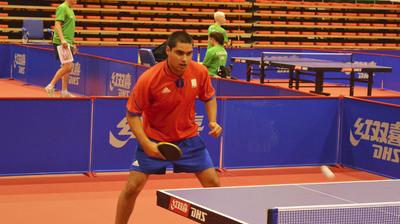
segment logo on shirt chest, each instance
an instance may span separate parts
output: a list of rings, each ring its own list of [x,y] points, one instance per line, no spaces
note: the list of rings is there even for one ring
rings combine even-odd
[[[197,88],[197,80],[195,79],[191,79],[191,84],[192,88]]]

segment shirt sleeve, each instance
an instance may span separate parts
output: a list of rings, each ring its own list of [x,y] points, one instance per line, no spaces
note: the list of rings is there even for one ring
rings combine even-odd
[[[66,8],[62,6],[59,6],[56,11],[56,21],[65,21],[66,13]]]
[[[229,40],[225,29],[223,33],[224,39],[225,40],[223,41],[228,42],[228,40]]]
[[[150,104],[150,98],[149,89],[150,87],[144,76],[142,75],[134,87],[128,100],[126,107],[129,114],[133,115],[140,116],[143,112]]]
[[[210,25],[208,29],[208,37],[214,30],[213,25]]]
[[[206,69],[203,76],[203,81],[201,87],[199,91],[199,99],[203,101],[207,101],[211,100],[214,96],[215,94],[215,90],[212,85],[211,83],[211,79]]]

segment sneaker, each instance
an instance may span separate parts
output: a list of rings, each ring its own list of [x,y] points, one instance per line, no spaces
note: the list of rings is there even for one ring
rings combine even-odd
[[[61,91],[61,97],[69,98],[70,97],[76,97],[70,93],[71,92],[65,91]]]
[[[49,97],[54,97],[54,93],[55,89],[54,91],[54,86],[51,86],[50,84],[46,86],[45,89],[45,90]]]

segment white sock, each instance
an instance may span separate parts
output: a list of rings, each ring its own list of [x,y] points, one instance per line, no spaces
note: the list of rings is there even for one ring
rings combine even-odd
[[[54,87],[53,85],[49,84],[46,86],[46,88],[51,89],[55,88]]]
[[[64,94],[68,94],[68,90],[63,90],[62,89],[61,94],[66,95]]]

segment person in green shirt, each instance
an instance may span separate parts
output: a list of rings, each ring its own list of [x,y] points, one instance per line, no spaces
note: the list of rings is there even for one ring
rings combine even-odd
[[[219,32],[212,32],[209,36],[211,47],[207,49],[205,57],[202,64],[208,68],[208,71],[209,75],[213,76],[217,75],[218,70],[220,66],[224,66],[226,65],[227,57],[227,52],[223,46],[224,42],[224,36]]]
[[[218,11],[214,13],[214,18],[215,22],[214,24],[209,26],[208,31],[208,33],[209,37],[211,33],[214,32],[218,32],[222,34],[223,34],[224,39],[224,43],[227,44],[229,40],[225,29],[221,26],[226,22],[225,13],[221,12],[222,11]],[[207,49],[211,47],[210,40],[209,38]],[[224,46],[224,44],[221,45]]]
[[[59,61],[57,46],[62,45],[63,49],[68,49],[68,45],[72,51],[71,53],[77,54],[77,49],[74,43],[75,29],[75,16],[74,12],[72,8],[77,2],[77,0],[65,0],[65,2],[59,5],[56,10],[56,15],[55,28],[53,38],[53,43],[55,50],[55,56]],[[56,73],[51,81],[45,88],[45,90],[50,97],[54,97],[54,87],[57,82],[62,78],[62,86],[61,97],[69,97],[73,96],[68,92],[68,83],[69,75],[72,71],[73,67],[73,62],[69,62],[61,65],[60,69]]]

